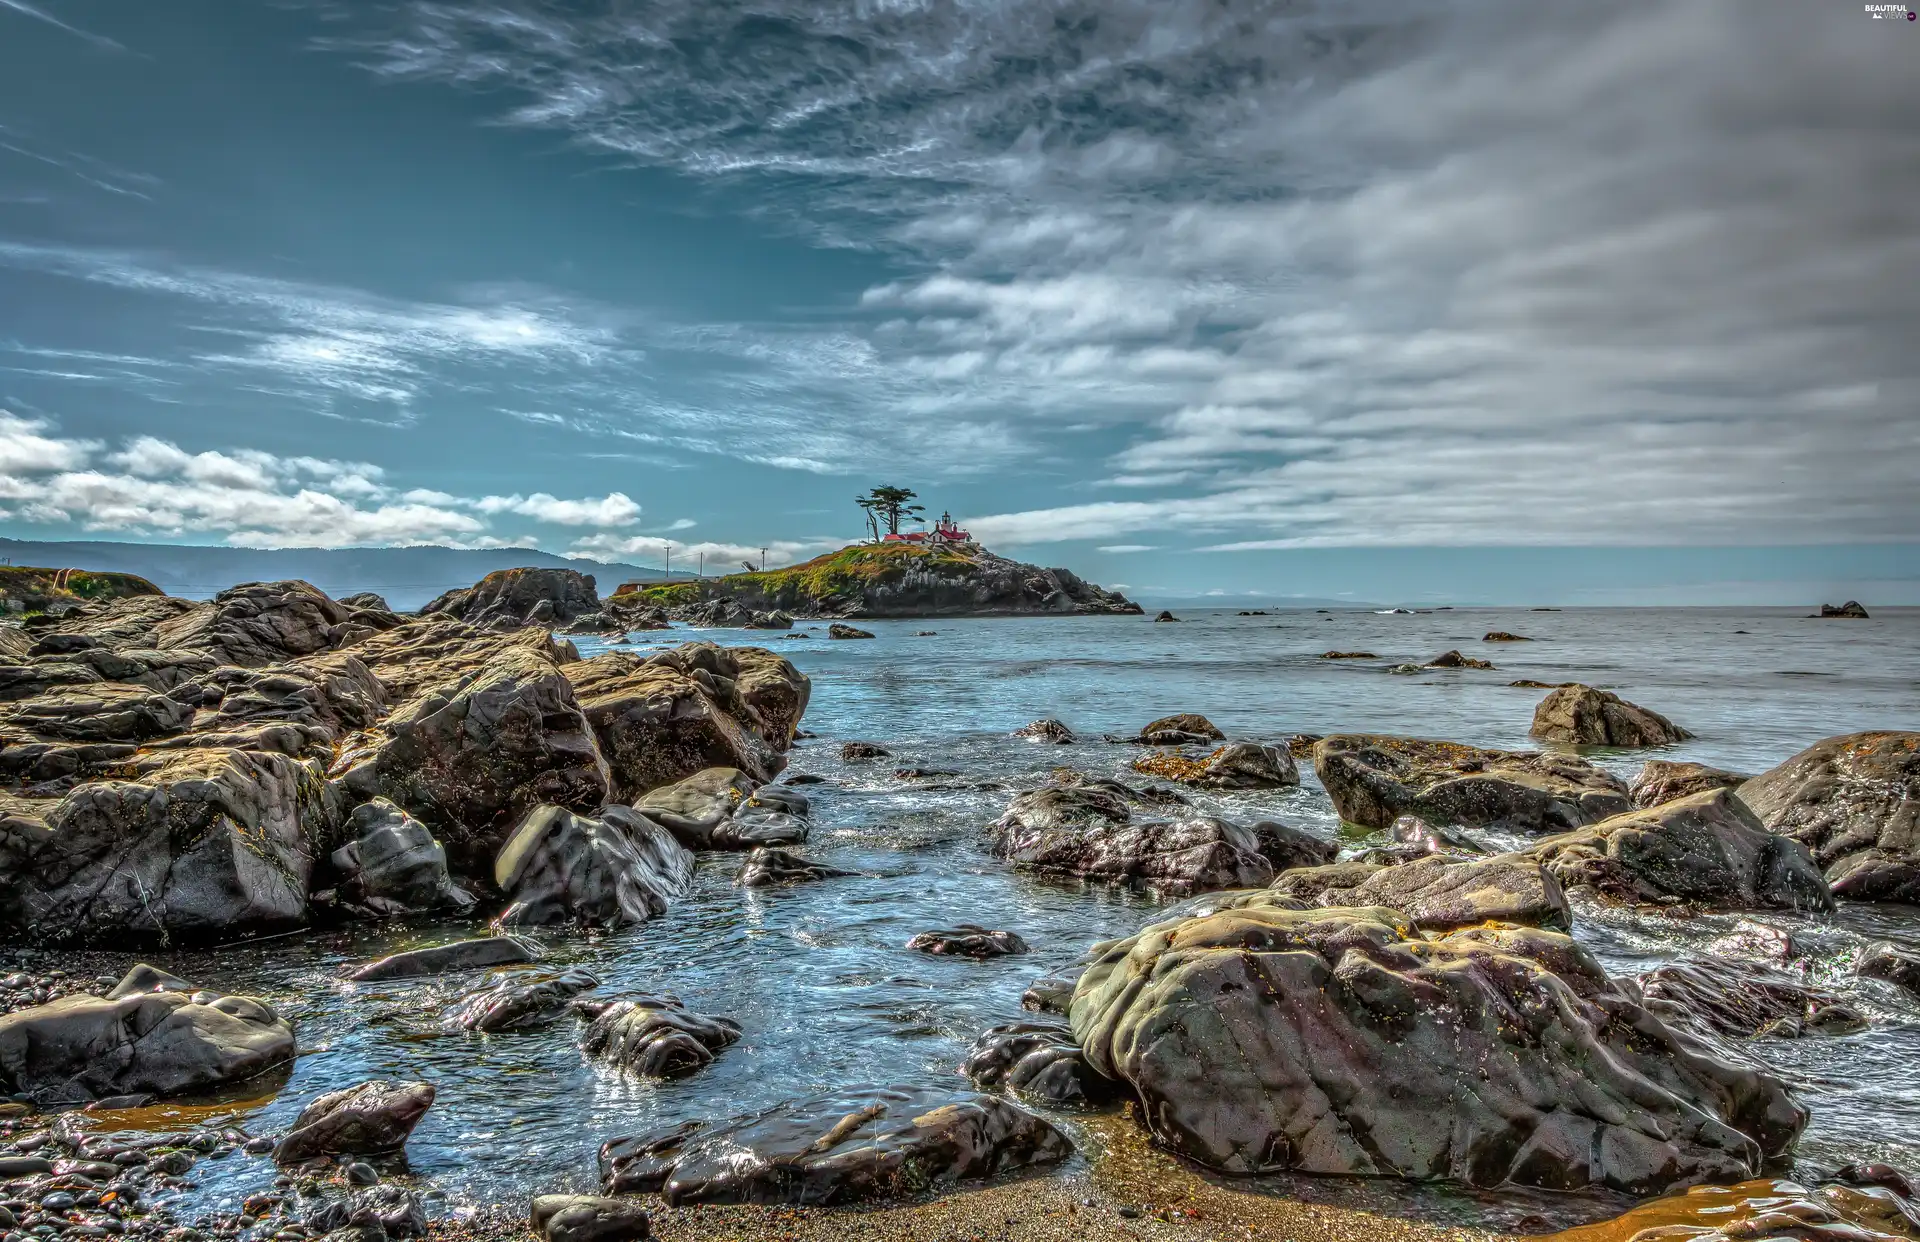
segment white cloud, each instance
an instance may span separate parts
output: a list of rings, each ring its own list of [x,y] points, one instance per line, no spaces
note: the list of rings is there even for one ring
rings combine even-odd
[[[49,429],[46,422],[22,418],[0,409],[0,474],[26,474],[45,471],[74,469],[82,466],[99,447],[96,442],[58,439],[42,434]]]
[[[1123,554],[1147,552],[1158,550],[1158,545],[1134,544],[1118,544],[1112,545],[1099,546],[1096,550],[1101,553],[1114,554]]]
[[[529,495],[487,496],[471,502],[474,508],[487,514],[513,513],[558,525],[612,527],[633,525],[641,517],[641,507],[623,493],[613,492],[602,498],[562,499],[542,492]]]
[[[575,541],[567,555],[606,560],[641,558],[654,563],[662,561],[665,548],[671,541],[673,565],[690,569],[704,557],[708,572],[716,574],[735,572],[743,562],[762,563],[761,547],[718,541],[708,541],[686,544],[655,536],[619,536],[603,534],[586,537]],[[814,538],[799,540],[776,540],[766,546],[764,563],[769,566],[789,565],[844,546],[846,540],[837,538]]]

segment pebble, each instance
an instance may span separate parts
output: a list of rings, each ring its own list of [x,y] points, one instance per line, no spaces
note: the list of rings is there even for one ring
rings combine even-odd
[[[378,1173],[372,1166],[361,1162],[354,1162],[345,1166],[344,1175],[349,1184],[364,1186],[376,1185],[380,1180]]]

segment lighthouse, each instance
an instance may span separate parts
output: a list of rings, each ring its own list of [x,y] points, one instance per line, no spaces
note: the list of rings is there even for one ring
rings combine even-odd
[[[897,542],[925,546],[963,545],[972,543],[970,532],[957,527],[949,512],[944,511],[931,531],[889,533],[883,537],[883,542]]]

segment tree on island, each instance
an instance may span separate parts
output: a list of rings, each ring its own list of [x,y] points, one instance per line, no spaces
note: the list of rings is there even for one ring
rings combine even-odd
[[[872,489],[868,496],[859,498],[855,501],[865,512],[870,530],[876,543],[880,542],[879,523],[884,520],[889,534],[898,534],[901,521],[924,513],[924,506],[907,503],[917,498],[917,494],[909,489],[892,486],[880,486]]]

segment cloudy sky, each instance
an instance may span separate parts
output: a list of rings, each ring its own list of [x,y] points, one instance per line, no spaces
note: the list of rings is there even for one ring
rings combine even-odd
[[[911,486],[998,548],[1140,591],[1527,599],[1549,578],[1591,601],[1760,599],[1828,589],[1920,603],[1920,22],[1870,19],[1858,4],[1757,0],[1587,4],[1349,0],[0,0],[0,535],[282,545],[509,543],[654,563],[663,540],[726,562],[764,546],[797,560],[859,533],[852,496],[879,481]]]

